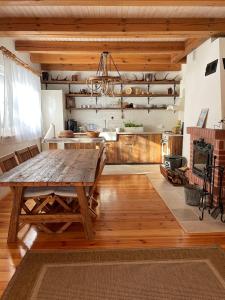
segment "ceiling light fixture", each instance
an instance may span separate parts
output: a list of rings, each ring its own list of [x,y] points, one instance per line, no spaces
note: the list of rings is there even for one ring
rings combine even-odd
[[[115,83],[117,83],[121,81],[121,76],[115,63],[110,53],[108,52],[102,52],[100,58],[97,73],[96,71],[96,76],[89,77],[87,80],[87,84],[92,96],[96,94],[98,94],[106,96],[114,96],[114,89]],[[110,74],[113,72],[117,74],[114,75]]]

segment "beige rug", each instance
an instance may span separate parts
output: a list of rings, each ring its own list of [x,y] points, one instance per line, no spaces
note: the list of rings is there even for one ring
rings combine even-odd
[[[42,251],[28,252],[19,267],[16,273],[7,288],[1,300],[76,300],[74,299],[83,300],[125,300],[162,299],[180,300],[184,299],[201,300],[225,299],[225,253],[222,249],[216,248],[169,249],[160,250],[155,249],[149,250],[121,250],[99,251],[75,251],[71,252],[59,251],[50,252]]]

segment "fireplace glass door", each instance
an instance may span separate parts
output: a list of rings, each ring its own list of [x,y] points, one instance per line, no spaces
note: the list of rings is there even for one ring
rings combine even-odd
[[[213,147],[211,144],[205,143],[203,139],[199,139],[201,140],[195,140],[193,143],[193,173],[197,175],[202,178],[203,178],[206,173],[207,172],[205,172],[208,166],[212,165]]]

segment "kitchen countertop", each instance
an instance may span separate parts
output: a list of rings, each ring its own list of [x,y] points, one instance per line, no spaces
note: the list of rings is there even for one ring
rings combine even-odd
[[[136,132],[138,133],[132,132],[120,132],[116,134],[120,135],[145,135],[158,134],[162,134],[162,132],[149,132],[145,131],[147,132],[138,132],[140,133]]]
[[[94,138],[84,137],[80,138],[76,137],[74,138],[55,138],[45,139],[41,142],[46,143],[99,143],[104,141],[104,138]]]
[[[146,131],[138,133],[130,132],[121,132],[123,131],[119,132],[118,131],[117,135],[144,135],[159,134],[163,134],[171,136],[184,136],[181,134],[170,133],[160,132],[156,132]],[[73,136],[86,136],[86,133],[84,132],[77,132],[73,134],[75,135]],[[117,133],[114,131],[110,131],[108,132]]]
[[[135,133],[131,132],[118,132],[120,133],[112,132],[108,132],[108,136],[106,131],[106,135],[104,137],[92,138],[86,136],[85,133],[74,133],[74,138],[55,138],[43,139],[42,143],[90,143],[112,142],[114,142],[118,141],[119,136],[128,135],[162,135],[164,134],[170,136],[181,136],[183,135],[171,133],[153,132],[146,131],[146,132]]]

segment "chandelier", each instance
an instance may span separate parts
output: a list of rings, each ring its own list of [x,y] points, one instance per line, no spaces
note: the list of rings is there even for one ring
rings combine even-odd
[[[87,80],[87,84],[92,96],[97,95],[112,96],[116,95],[114,93],[114,89],[115,83],[117,83],[121,81],[121,76],[113,59],[110,53],[108,52],[102,52],[100,58],[99,62],[98,69],[95,76],[89,77]],[[116,73],[116,75],[112,75],[112,71]]]

